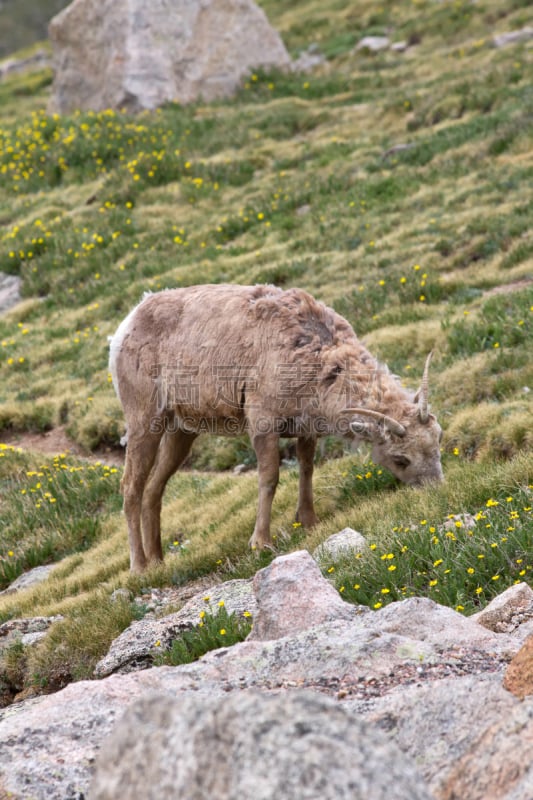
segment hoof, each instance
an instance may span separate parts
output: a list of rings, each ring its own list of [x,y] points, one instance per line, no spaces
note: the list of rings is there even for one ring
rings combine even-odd
[[[264,538],[258,537],[254,533],[249,541],[249,547],[253,550],[261,551],[264,550],[274,550],[274,546],[270,538],[268,540]]]
[[[295,521],[301,524],[304,529],[309,529],[315,526],[319,523],[319,519],[314,513],[308,514],[302,514],[297,512],[296,514]]]

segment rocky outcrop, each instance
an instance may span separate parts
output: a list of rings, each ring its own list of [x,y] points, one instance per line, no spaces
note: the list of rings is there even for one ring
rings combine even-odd
[[[498,633],[514,633],[519,631],[519,635],[523,639],[528,635],[533,633],[533,591],[528,584],[521,582],[510,587],[492,600],[484,609],[470,618],[488,629]]]
[[[175,101],[185,104],[200,99],[211,101],[232,95],[254,68],[289,68],[290,58],[278,34],[270,25],[263,11],[251,0],[157,0],[147,3],[142,0],[75,0],[50,22],[49,35],[53,45],[55,77],[52,89],[51,110],[66,113],[76,109],[91,109],[97,111],[109,108],[136,111],[155,108],[165,102]]]
[[[391,762],[396,764],[394,745],[401,749],[408,782],[418,769],[423,797],[445,800],[462,797],[472,800],[530,800],[533,775],[529,750],[533,732],[533,696],[523,687],[521,700],[502,685],[509,661],[519,653],[525,639],[521,628],[528,625],[527,590],[519,583],[506,598],[515,611],[506,613],[517,623],[509,632],[498,632],[423,597],[390,604],[376,612],[343,604],[305,551],[278,558],[253,579],[257,605],[253,634],[243,643],[210,652],[192,665],[155,668],[71,684],[58,693],[17,704],[0,712],[0,791],[17,798],[56,800],[84,795],[104,799],[122,777],[119,760],[104,755],[128,750],[147,753],[153,739],[160,744],[149,752],[154,761],[150,791],[141,776],[125,797],[165,797],[166,785],[185,780],[176,762],[183,758],[193,777],[199,765],[206,776],[218,765],[223,788],[212,791],[218,797],[247,796],[247,748],[273,755],[270,731],[279,730],[281,740],[298,756],[322,729],[329,760],[336,758],[328,733],[334,724],[349,732],[338,737],[339,796],[349,796],[345,786],[352,759],[358,770],[359,757],[342,758],[344,741],[358,742],[364,753],[358,719],[370,725],[363,738],[375,745],[389,764],[382,734],[391,741]],[[365,778],[365,797],[379,797],[382,768],[378,763]],[[248,691],[280,695],[287,727],[282,729],[277,709]],[[224,763],[234,764],[237,719],[243,738],[238,748],[242,773],[229,777]],[[282,774],[299,774],[297,762],[285,751]],[[329,794],[285,794],[274,782],[270,788],[280,800]],[[307,739],[305,717],[310,707],[319,721]],[[213,731],[232,731],[228,741],[210,745]],[[189,608],[205,605],[204,591]],[[321,709],[319,695],[328,695],[332,701]],[[305,773],[312,782],[319,762]],[[522,623],[516,615],[517,604],[521,607]],[[157,694],[152,715],[150,697]],[[302,717],[302,728],[290,725]],[[130,715],[115,729],[124,712]]]
[[[345,603],[333,586],[323,579],[317,564],[305,550],[276,558],[268,567],[255,574],[254,587],[258,605],[258,612],[254,620],[254,627],[248,639],[252,640],[271,641],[325,624],[329,621],[350,620],[358,613],[358,609]],[[366,607],[359,607],[359,613],[369,611]]]
[[[120,797],[142,800],[172,800],[176,798],[230,800],[257,798],[261,800],[287,800],[357,798],[390,799],[392,786],[395,800],[427,800],[428,792],[415,767],[381,730],[369,727],[328,698],[306,692],[286,696],[241,692],[216,700],[200,697],[189,697],[178,701],[161,694],[148,696],[132,705],[102,749],[96,764],[96,773],[89,794],[89,800],[115,800]],[[174,759],[167,756],[179,742],[179,754]],[[138,730],[150,732],[147,738],[138,737]]]

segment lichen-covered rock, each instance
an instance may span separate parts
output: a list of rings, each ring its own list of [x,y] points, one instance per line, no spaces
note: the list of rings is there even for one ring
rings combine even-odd
[[[469,618],[446,606],[441,605],[428,598],[414,597],[387,605],[379,610],[376,615],[365,616],[361,617],[361,624],[381,631],[413,638],[430,643],[442,649],[465,646],[482,650],[489,653],[496,653],[512,657],[520,647],[520,642],[513,637],[503,634],[496,634]]]
[[[66,113],[76,109],[125,109],[131,112],[155,108],[165,102],[176,101],[184,104],[200,99],[209,101],[232,95],[253,68],[287,68],[290,64],[290,58],[279,35],[270,25],[263,11],[251,0],[152,0],[148,3],[141,0],[75,0],[50,22],[49,35],[53,46],[55,75],[50,106],[51,110]]]
[[[0,624],[0,648],[4,642],[12,643],[14,637],[20,639],[23,637],[38,633],[46,632],[51,625],[64,619],[62,615],[48,616],[50,617],[42,616],[27,618],[22,618],[10,620]]]
[[[533,735],[533,697],[521,703],[501,687],[501,674],[489,674],[447,679],[410,686],[402,686],[375,702],[366,719],[383,728],[409,758],[415,758],[418,767],[429,786],[430,796],[440,800],[456,800],[461,797],[470,800],[529,800],[533,795],[533,762],[531,758],[531,743]]]
[[[132,706],[106,742],[97,760],[95,776],[89,791],[89,800],[115,800],[118,796],[135,800],[170,800],[174,798],[232,800],[251,798],[258,800],[337,800],[341,798],[384,800],[426,800],[429,794],[413,763],[379,730],[371,729],[328,698],[305,692],[293,693],[287,696],[271,696],[243,691],[218,700],[195,697],[177,701],[163,695],[147,696]],[[179,751],[174,758],[169,756],[179,742]]]

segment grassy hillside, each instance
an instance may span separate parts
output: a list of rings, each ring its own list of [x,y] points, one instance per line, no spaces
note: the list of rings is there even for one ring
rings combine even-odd
[[[327,60],[311,75],[254,74],[232,101],[184,108],[174,105],[132,118],[112,111],[48,117],[45,110],[52,74],[45,72],[0,83],[0,271],[22,276],[23,303],[0,320],[0,428],[9,442],[15,433],[63,427],[74,442],[88,449],[119,443],[123,422],[107,371],[107,337],[146,290],[208,282],[268,282],[305,288],[343,314],[376,354],[415,387],[428,351],[432,348],[431,405],[444,427],[443,454],[447,483],[436,490],[395,489],[389,476],[366,463],[364,453],[323,463],[315,481],[323,524],[310,535],[291,524],[297,475],[291,466],[284,469],[273,521],[281,551],[314,544],[349,523],[377,545],[367,557],[352,565],[324,565],[347,598],[375,606],[416,591],[469,612],[515,581],[532,579],[531,503],[533,282],[531,113],[533,98],[528,44],[494,48],[492,34],[520,28],[529,21],[526,1],[376,3],[303,0],[289,4],[267,0],[262,4],[294,57],[313,43]],[[163,519],[168,561],[144,580],[128,578],[125,528],[117,492],[120,471],[62,456],[50,460],[5,446],[0,452],[0,582],[4,585],[29,565],[64,559],[45,588],[0,598],[0,620],[21,614],[62,613],[67,617],[36,650],[19,658],[19,685],[52,685],[87,674],[110,640],[137,612],[129,605],[109,604],[112,587],[180,584],[200,575],[248,575],[271,558],[246,552],[255,512],[255,477],[216,471],[253,458],[246,441],[202,440],[195,449],[192,465],[205,470],[175,476],[167,494]],[[367,34],[386,34],[409,45],[404,53],[353,51],[357,42]],[[326,441],[323,454],[342,454],[342,446]],[[472,514],[477,526],[469,533],[463,518],[449,515]]]

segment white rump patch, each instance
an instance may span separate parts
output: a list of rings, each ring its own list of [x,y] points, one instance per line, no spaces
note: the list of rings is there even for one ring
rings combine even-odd
[[[118,354],[120,351],[125,338],[132,326],[133,319],[138,309],[145,299],[151,295],[151,292],[145,292],[141,301],[125,318],[120,324],[113,336],[109,336],[108,339],[110,352],[109,357],[109,368],[112,378],[113,385],[118,398],[121,400],[119,389],[116,362]]]

